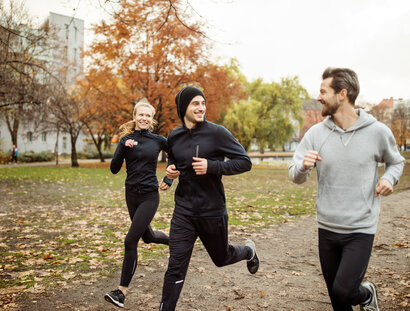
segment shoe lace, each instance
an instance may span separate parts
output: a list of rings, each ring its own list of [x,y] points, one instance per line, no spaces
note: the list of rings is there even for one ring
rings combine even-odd
[[[372,306],[368,305],[369,306],[364,306],[363,309],[365,311],[377,311],[378,309]]]

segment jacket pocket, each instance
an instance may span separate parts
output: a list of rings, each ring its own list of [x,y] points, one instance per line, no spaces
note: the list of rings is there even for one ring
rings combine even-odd
[[[352,187],[323,184],[320,188],[316,205],[318,222],[337,228],[360,228],[366,224],[371,216],[372,212],[373,197],[371,189],[367,189],[363,186]]]

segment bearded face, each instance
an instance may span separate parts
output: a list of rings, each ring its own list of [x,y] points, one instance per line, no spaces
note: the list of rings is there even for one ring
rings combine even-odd
[[[322,110],[321,112],[322,116],[331,116],[335,114],[339,108],[340,104],[338,100],[337,95],[334,90],[330,85],[332,81],[333,78],[328,78],[324,80],[323,80],[320,87],[320,93],[317,99],[322,105]]]

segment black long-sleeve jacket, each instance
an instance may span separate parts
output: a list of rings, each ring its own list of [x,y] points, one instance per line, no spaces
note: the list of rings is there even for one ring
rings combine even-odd
[[[142,131],[137,130],[121,139],[117,147],[110,165],[111,172],[115,174],[119,172],[125,159],[126,162],[127,176],[125,184],[128,189],[137,193],[144,193],[158,190],[158,182],[156,173],[158,157],[161,150],[168,152],[168,147],[167,140],[165,137],[151,133],[148,129]],[[132,138],[136,142],[133,148],[125,147],[125,141]],[[171,184],[173,182],[165,177],[164,180],[167,184]]]
[[[210,216],[219,216],[227,214],[224,189],[222,181],[222,175],[232,175],[250,171],[252,164],[244,149],[228,130],[222,126],[206,121],[196,124],[195,128],[189,129],[184,125],[173,130],[168,137],[168,144],[169,148],[168,157],[168,164],[176,164],[176,169],[180,171],[179,182],[175,194],[175,213],[187,215]],[[194,156],[207,159],[208,163],[207,174],[197,176],[192,166]],[[226,157],[229,161],[224,161]]]

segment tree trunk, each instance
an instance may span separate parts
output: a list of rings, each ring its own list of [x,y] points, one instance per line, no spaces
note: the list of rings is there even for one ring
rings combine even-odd
[[[57,133],[56,137],[55,150],[55,157],[56,165],[60,164],[59,163],[59,153],[58,155],[59,151],[58,147],[59,139],[59,128],[57,125]]]
[[[86,126],[95,145],[98,152],[99,156],[101,162],[105,162],[101,149],[103,140],[101,138],[102,135],[98,137],[98,141],[96,140],[90,127],[87,123]]]
[[[9,132],[12,140],[12,144],[18,147],[18,134],[19,124],[19,120],[18,116],[14,115],[13,121],[7,114],[6,116],[6,121]]]
[[[99,155],[100,159],[101,162],[105,162],[105,160],[103,156],[103,154],[101,148],[102,150],[102,145],[103,141],[101,137],[98,138],[97,146],[96,144]]]
[[[77,155],[76,146],[76,141],[78,136],[76,136],[70,133],[71,141],[71,161],[72,167],[79,167],[78,159]]]

